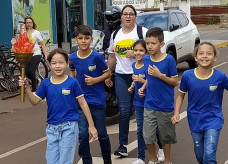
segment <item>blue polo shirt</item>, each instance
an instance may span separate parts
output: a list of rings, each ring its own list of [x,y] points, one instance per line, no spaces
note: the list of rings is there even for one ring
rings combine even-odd
[[[100,82],[93,85],[89,86],[85,83],[85,74],[90,76],[93,77],[97,77],[101,76],[104,72],[108,71],[108,67],[103,57],[100,53],[91,50],[91,53],[87,56],[83,58],[79,57],[78,52],[78,51],[73,53],[69,56],[70,62],[70,69],[76,70],[76,78],[79,82],[80,86],[81,84],[82,91],[88,104],[91,105],[100,106],[100,105],[104,107],[106,106],[106,98],[104,86],[104,82]]]
[[[147,86],[144,106],[145,108],[152,109],[158,111],[169,112],[174,110],[174,86],[168,84],[162,80],[156,77],[152,76],[148,74],[148,71],[146,71]],[[168,77],[174,77],[178,76],[177,72],[176,63],[174,59],[171,55],[166,54],[162,60],[156,61],[152,60],[151,55],[147,55],[143,57],[143,62],[146,68],[150,67],[149,66],[149,65],[153,66],[154,65],[159,69],[161,73],[166,75]]]
[[[56,125],[65,121],[74,121],[78,120],[79,116],[78,113],[78,104],[76,100],[76,98],[83,96],[82,91],[78,82],[75,78],[69,77],[67,76],[65,80],[61,83],[54,83],[52,82],[52,78],[53,77],[44,79],[39,87],[36,92],[36,96],[41,100],[45,98],[46,98],[48,108],[47,113],[47,123]]]
[[[191,132],[200,132],[209,129],[221,129],[224,123],[224,120],[222,110],[222,102],[224,89],[228,90],[228,78],[224,72],[217,70],[213,69],[211,75],[206,78],[199,78],[196,73],[196,69],[192,69],[184,72],[180,84],[179,91],[184,93],[188,92],[188,104],[187,111],[188,121],[190,128]]]
[[[135,82],[134,96],[133,105],[135,106],[144,107],[144,103],[145,97],[141,98],[138,93],[138,88],[139,90],[142,86],[144,84],[136,81]],[[145,74],[145,66],[143,65],[140,67],[136,67],[136,63],[138,62],[134,62],[132,65],[133,71],[135,76],[136,75],[137,75],[142,78],[145,79],[146,75]]]

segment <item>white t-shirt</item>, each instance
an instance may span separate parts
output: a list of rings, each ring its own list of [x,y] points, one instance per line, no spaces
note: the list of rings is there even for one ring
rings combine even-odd
[[[108,49],[108,53],[114,53],[115,51],[115,54],[117,62],[115,69],[115,72],[121,74],[133,74],[132,63],[136,61],[134,58],[126,58],[126,54],[124,54],[124,51],[127,50],[133,50],[133,46],[134,42],[138,40],[137,26],[136,24],[134,28],[131,32],[127,33],[123,33],[122,28],[118,31],[113,42],[113,38],[113,33],[112,33],[110,41],[110,45]],[[143,35],[144,40],[146,35],[147,29],[143,27],[142,29]]]
[[[39,43],[43,41],[43,39],[40,32],[38,30],[34,30],[32,34],[32,38],[36,38],[36,41],[34,47],[34,52],[33,56],[37,55],[41,55],[41,49],[39,45]]]

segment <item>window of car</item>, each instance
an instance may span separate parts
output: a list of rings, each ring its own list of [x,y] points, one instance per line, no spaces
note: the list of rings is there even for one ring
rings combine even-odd
[[[177,13],[177,16],[180,23],[182,27],[184,27],[188,25],[188,20],[186,16],[182,13]]]
[[[170,19],[171,28],[170,26],[171,30],[172,31],[173,31],[180,28],[180,24],[178,19],[175,13],[172,13],[171,16],[171,21]]]
[[[155,27],[159,27],[165,31],[167,31],[168,27],[168,14],[166,13],[153,13],[151,14],[152,13],[148,14],[138,15],[136,19],[136,23],[141,26],[146,27],[148,29]]]

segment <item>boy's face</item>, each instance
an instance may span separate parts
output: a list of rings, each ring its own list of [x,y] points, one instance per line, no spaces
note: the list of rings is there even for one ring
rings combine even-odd
[[[90,48],[90,44],[92,44],[93,40],[93,39],[90,35],[86,35],[80,34],[74,39],[76,39],[76,43],[78,44],[80,50],[84,50],[84,51],[89,49]]]
[[[149,54],[154,55],[160,53],[161,51],[160,49],[164,46],[164,42],[160,42],[157,37],[146,37],[146,47]]]
[[[195,60],[198,64],[198,66],[205,67],[212,67],[213,63],[216,61],[217,57],[218,56],[215,56],[213,49],[210,45],[208,45],[204,44],[200,46],[197,53],[195,57]]]
[[[68,62],[67,64],[66,60],[62,54],[56,53],[58,54],[55,54],[52,58],[50,63],[49,64],[52,71],[54,75],[59,76],[61,76],[65,75],[65,72],[68,66]]]

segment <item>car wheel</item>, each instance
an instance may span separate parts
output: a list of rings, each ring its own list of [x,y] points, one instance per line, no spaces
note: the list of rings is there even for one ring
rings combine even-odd
[[[175,60],[177,63],[175,55],[173,51],[170,50],[166,53],[172,56]]]
[[[119,112],[117,101],[116,97],[115,90],[111,89],[113,88],[108,88],[106,91],[106,117],[112,117],[118,114]]]

